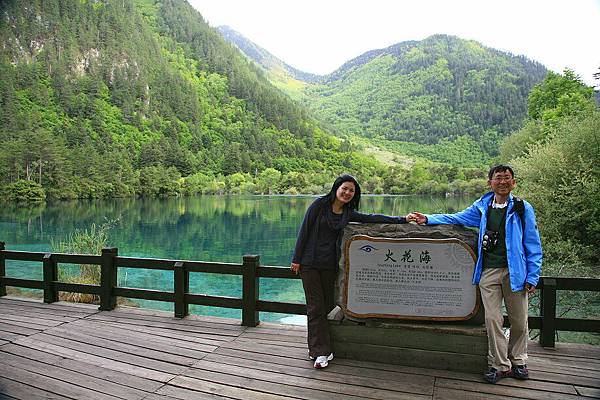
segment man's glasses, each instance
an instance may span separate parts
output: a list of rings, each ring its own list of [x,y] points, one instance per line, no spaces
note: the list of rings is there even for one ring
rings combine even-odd
[[[510,177],[496,177],[490,180],[497,182],[509,182],[514,178]]]

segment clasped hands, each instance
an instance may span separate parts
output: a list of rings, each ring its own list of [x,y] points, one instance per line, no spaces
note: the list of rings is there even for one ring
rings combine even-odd
[[[407,222],[414,222],[420,225],[423,225],[427,223],[427,219],[426,215],[416,211],[410,213],[406,215],[406,218]]]

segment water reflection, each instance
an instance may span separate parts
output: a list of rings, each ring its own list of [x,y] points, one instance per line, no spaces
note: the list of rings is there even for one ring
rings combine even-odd
[[[200,196],[196,197],[153,199],[119,199],[60,202],[28,209],[5,207],[0,210],[0,240],[5,241],[7,250],[51,251],[51,240],[61,241],[76,229],[88,229],[94,222],[97,226],[109,220],[120,220],[109,234],[109,245],[119,248],[119,254],[126,256],[241,263],[243,254],[259,254],[263,265],[287,266],[292,254],[297,231],[306,210],[315,197],[307,196]],[[402,215],[414,210],[426,212],[452,212],[465,208],[474,198],[451,197],[391,196],[363,196],[360,207],[363,212]],[[241,296],[241,277],[227,275],[192,273],[190,283],[192,292],[237,297]],[[123,268],[119,272],[119,285],[158,290],[173,290],[172,272]],[[304,301],[300,280],[261,279],[261,299],[281,301]],[[41,279],[41,263],[7,261],[7,276],[35,279]],[[209,307],[191,306],[191,312],[239,318],[240,311]],[[139,301],[142,306],[172,310],[172,304],[159,302]],[[284,316],[264,313],[261,318],[268,320],[278,320]]]

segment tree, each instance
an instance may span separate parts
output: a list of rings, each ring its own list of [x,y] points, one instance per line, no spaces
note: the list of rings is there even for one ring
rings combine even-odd
[[[257,180],[257,184],[259,192],[263,194],[272,194],[277,192],[278,185],[280,181],[281,177],[281,172],[273,168],[267,168],[258,175]]]
[[[565,69],[563,75],[550,72],[544,81],[533,88],[530,93],[528,101],[528,114],[531,119],[547,122],[564,117],[575,115],[592,110],[595,106],[593,99],[593,88],[585,85],[579,76],[569,69]]]
[[[600,159],[600,112],[596,111],[582,119],[566,118],[562,120],[547,140],[533,145],[528,154],[513,161],[519,176],[517,193],[522,193],[535,207],[546,256],[549,261],[545,275],[598,276],[598,272],[593,269],[600,263],[597,245],[600,241],[600,167],[598,163]]]
[[[506,138],[501,145],[500,154],[500,159],[507,161],[527,153],[530,146],[544,140],[561,120],[567,117],[585,116],[597,108],[593,99],[593,88],[586,86],[574,72],[566,69],[563,75],[550,72],[544,81],[533,88],[529,96],[528,108],[529,112],[529,119],[525,124],[523,128]]]
[[[3,190],[3,196],[6,201],[17,203],[37,203],[45,201],[46,196],[45,192],[41,185],[31,180],[23,180],[21,179],[6,186]]]

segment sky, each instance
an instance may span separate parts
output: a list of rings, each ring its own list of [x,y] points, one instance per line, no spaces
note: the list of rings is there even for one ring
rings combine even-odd
[[[407,40],[421,40],[433,34],[448,34],[479,42],[488,47],[524,56],[541,63],[550,70],[561,73],[566,68],[573,70],[589,86],[599,86],[600,81],[594,79],[592,74],[600,71],[600,0],[381,0],[188,0],[212,27],[227,25],[291,66],[303,71],[323,75],[334,71],[345,62],[370,50],[382,48]]]

